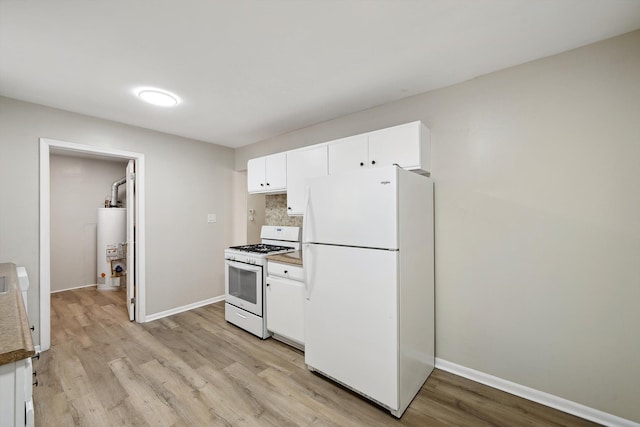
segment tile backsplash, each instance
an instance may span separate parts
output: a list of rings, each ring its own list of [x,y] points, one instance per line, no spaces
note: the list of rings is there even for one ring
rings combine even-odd
[[[275,195],[266,195],[265,200],[265,224],[270,225],[293,226],[302,227],[302,216],[288,216],[287,213],[286,194],[277,194]]]

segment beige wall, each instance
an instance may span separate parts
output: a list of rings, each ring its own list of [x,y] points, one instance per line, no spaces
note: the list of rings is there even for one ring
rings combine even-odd
[[[105,198],[110,198],[111,183],[125,176],[127,163],[61,155],[50,155],[50,191],[51,203],[50,212],[51,242],[51,291],[53,292],[96,283],[97,278],[96,263],[96,239],[97,209],[104,206]],[[119,187],[119,201],[126,203],[126,191],[124,185]]]
[[[640,423],[640,308],[640,30],[627,35],[481,77],[474,80],[340,118],[236,150],[236,169],[244,169],[249,158],[420,119],[432,131],[432,168],[435,185],[436,259],[436,347],[437,357],[592,407]]]
[[[232,222],[233,224],[233,234],[231,244],[235,246],[239,245],[243,245],[247,243],[248,216],[245,214],[247,207],[247,176],[246,172],[240,171],[233,171],[233,206],[234,218]]]
[[[70,142],[143,153],[146,161],[146,294],[147,315],[223,295],[224,291],[224,271],[223,250],[230,244],[233,232],[232,202],[234,153],[232,149],[14,100],[0,97],[0,145],[2,164],[0,168],[0,192],[2,207],[0,211],[0,261],[10,261],[26,266],[32,285],[28,295],[29,312],[33,314],[33,323],[38,324],[39,298],[39,169],[38,138],[42,137]],[[217,223],[207,223],[207,213],[217,213]]]
[[[265,207],[266,199],[264,194],[247,194],[247,211],[243,212],[247,221],[247,243],[260,243],[261,239],[260,234],[262,225],[265,225]],[[251,208],[254,212],[252,221],[248,213]],[[242,191],[247,192],[246,183]],[[239,214],[238,218],[242,218],[243,216]]]

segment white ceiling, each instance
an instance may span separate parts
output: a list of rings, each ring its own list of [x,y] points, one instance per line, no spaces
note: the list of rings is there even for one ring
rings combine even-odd
[[[493,71],[547,56],[640,28],[640,0],[200,0],[0,0],[0,95],[232,147],[241,146],[357,111],[469,79]],[[134,97],[132,91],[136,86],[154,86],[178,93],[183,102],[172,109],[150,106]]]

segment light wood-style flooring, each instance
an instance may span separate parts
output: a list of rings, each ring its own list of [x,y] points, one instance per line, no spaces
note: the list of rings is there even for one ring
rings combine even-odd
[[[52,346],[35,364],[39,384],[34,390],[36,422],[38,426],[217,426],[396,426],[583,426],[595,424],[436,369],[400,420],[355,394],[307,370],[303,353],[273,339],[261,340],[224,321],[224,303],[218,303],[144,324],[128,322],[123,292],[98,292],[94,287],[52,294]]]

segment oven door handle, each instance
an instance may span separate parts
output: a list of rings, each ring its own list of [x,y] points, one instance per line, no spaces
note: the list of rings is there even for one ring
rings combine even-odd
[[[225,260],[226,264],[233,267],[244,270],[249,271],[258,272],[262,270],[262,266],[245,263],[236,261],[229,260]]]

